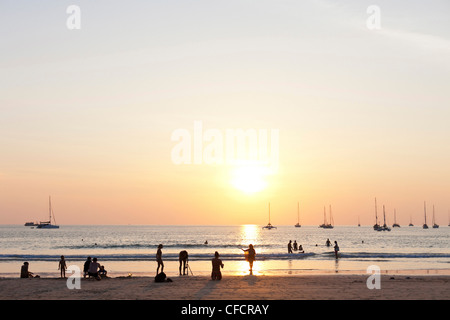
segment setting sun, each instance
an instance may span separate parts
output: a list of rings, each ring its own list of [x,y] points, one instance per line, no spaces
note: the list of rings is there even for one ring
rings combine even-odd
[[[255,193],[264,190],[268,185],[265,179],[268,174],[268,170],[262,166],[240,166],[233,169],[231,176],[231,184],[237,189],[242,191],[246,193]]]

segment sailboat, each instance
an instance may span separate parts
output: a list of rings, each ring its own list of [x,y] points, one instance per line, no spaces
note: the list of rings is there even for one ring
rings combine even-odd
[[[391,229],[387,226],[385,216],[385,207],[383,204],[383,212],[384,222],[383,226],[378,229],[377,231],[391,231]]]
[[[270,230],[275,228],[276,230],[276,227],[271,224],[270,221],[270,202],[269,205],[269,222],[265,227],[264,225],[263,229],[267,229]]]
[[[57,225],[56,224],[56,222],[54,218],[54,213],[53,216],[53,220],[55,223],[55,224],[51,224],[52,218],[52,214],[53,212],[51,204],[51,198],[49,195],[49,219],[48,221],[40,222],[36,227],[36,228],[41,229],[56,229],[60,227]]]
[[[410,221],[409,226],[414,226],[412,222],[412,218],[410,215]]]
[[[358,227],[362,226],[360,224],[360,219],[358,215]]]
[[[394,222],[393,227],[400,227],[400,226],[396,221],[396,211],[394,208]]]
[[[327,223],[326,214],[326,210],[324,205],[324,223],[318,226],[321,228],[330,229],[334,228],[333,227],[333,222],[331,212],[331,204],[330,207],[330,223]]]
[[[435,228],[439,228],[439,225],[435,223],[435,215],[434,204],[433,207],[433,216],[432,220],[433,226],[431,227]]]
[[[377,208],[377,201],[375,197],[375,219],[376,219],[375,223],[373,227],[373,229],[377,231],[382,231],[380,230],[381,226],[378,223]]]
[[[296,228],[297,226],[297,228],[302,226],[300,225],[299,220],[299,202],[298,204],[297,212],[298,214],[298,221],[295,225]]]
[[[428,226],[426,222],[426,202],[424,202],[424,217],[425,221],[424,219],[423,229],[428,229]]]

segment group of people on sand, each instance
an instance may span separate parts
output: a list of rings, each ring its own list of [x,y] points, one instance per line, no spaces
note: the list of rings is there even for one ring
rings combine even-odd
[[[304,252],[303,248],[301,244],[299,246],[296,241],[295,239],[293,243],[292,244],[292,240],[289,240],[288,247],[288,253],[293,253],[293,251],[299,251],[299,253],[304,253]]]
[[[97,261],[97,258],[88,257],[84,264],[83,270],[85,279],[86,277],[95,279],[100,280],[107,277],[107,272],[104,266],[99,264]],[[39,275],[35,275],[29,271],[29,262],[24,262],[21,268],[20,278],[39,278]],[[58,265],[58,270],[60,270],[60,277],[66,279],[65,271],[67,270],[67,266],[66,261],[64,256],[61,256]]]
[[[224,269],[224,264],[220,258],[220,255],[218,251],[215,251],[214,256],[215,257],[211,260],[212,264],[211,280],[221,280],[222,276],[221,269]],[[187,269],[189,268],[188,261],[188,251],[184,250],[179,253],[179,275],[185,275],[189,273]],[[157,266],[155,282],[162,273],[163,275],[164,265],[162,257],[162,252],[163,244],[158,245],[156,256]],[[250,272],[252,275],[253,265],[254,260],[255,262],[256,253],[254,248],[251,243],[247,249],[240,249],[244,251],[246,261],[250,262],[249,263],[250,268]]]
[[[95,256],[93,259],[89,256],[86,260],[83,267],[84,279],[87,275],[89,277],[87,278],[92,278],[97,280],[101,280],[103,278],[107,278],[107,271],[104,266],[99,264],[97,259]]]

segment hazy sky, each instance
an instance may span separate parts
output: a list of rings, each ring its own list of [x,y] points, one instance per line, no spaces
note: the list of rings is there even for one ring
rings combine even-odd
[[[297,202],[300,202],[300,223],[316,225],[322,223],[324,206],[332,205],[335,224],[374,224],[374,197],[378,200],[378,212],[385,204],[388,221],[392,225],[394,208],[399,223],[405,225],[411,217],[416,225],[423,224],[423,203],[427,202],[429,223],[434,205],[438,224],[447,225],[450,206],[450,6],[450,1],[285,1],[281,0],[235,1],[8,1],[2,0],[0,9],[0,224],[14,224],[47,219],[48,195],[52,197],[57,224],[267,224],[269,201],[273,225],[294,225],[297,221]],[[248,167],[236,172],[236,166],[224,164],[175,164],[171,156],[176,143],[171,135],[180,128],[194,135],[194,121],[200,121],[204,129],[225,134],[227,129],[279,130],[278,171],[263,175]],[[65,11],[71,4],[80,7],[80,29],[68,30],[67,20],[73,16]],[[375,16],[367,10],[373,4],[380,9],[380,29],[369,29],[366,22]],[[247,187],[256,187],[258,192],[244,192],[234,183],[236,178]]]

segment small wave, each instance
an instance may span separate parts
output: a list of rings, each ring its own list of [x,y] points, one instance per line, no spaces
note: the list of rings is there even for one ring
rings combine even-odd
[[[359,258],[380,259],[388,259],[405,258],[410,259],[414,258],[418,259],[423,258],[450,258],[450,254],[444,253],[379,253],[373,252],[375,253],[369,252],[343,252],[339,254],[341,258],[348,258],[355,259]]]

